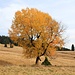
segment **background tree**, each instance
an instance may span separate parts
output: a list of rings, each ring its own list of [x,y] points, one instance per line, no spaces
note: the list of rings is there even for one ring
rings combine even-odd
[[[27,9],[24,10],[23,8],[21,11],[17,11],[15,14],[15,16],[12,23],[11,29],[9,31],[9,35],[11,38],[13,40],[23,47],[24,48],[23,52],[25,57],[36,57],[36,65],[40,59],[41,61],[40,57],[44,55],[45,56],[49,56],[53,55],[54,51],[56,50],[56,46],[59,46],[60,47],[64,45],[64,39],[62,38],[62,34],[64,30],[63,28],[64,27],[59,24],[59,23],[52,19],[52,17],[47,13],[42,12],[37,10],[38,9],[30,8],[32,9],[27,8]]]
[[[74,50],[74,44],[72,44],[71,49],[73,52]]]
[[[10,44],[10,48],[13,48],[13,45],[18,46],[18,43],[16,43],[13,41],[12,41],[10,37],[6,36],[0,36],[0,43],[5,45],[3,46],[6,47],[7,47],[7,44]]]
[[[0,36],[0,43],[5,45],[3,46],[6,47],[7,47],[7,44],[9,44],[9,37],[7,36]]]
[[[4,39],[4,47],[7,47],[7,39]]]
[[[14,48],[13,47],[14,42],[9,38],[9,40],[10,48]]]

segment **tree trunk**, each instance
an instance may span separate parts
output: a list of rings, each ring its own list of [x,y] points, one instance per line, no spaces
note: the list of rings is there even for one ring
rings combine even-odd
[[[7,47],[7,44],[5,44],[4,47]]]
[[[36,61],[35,65],[36,64],[38,64],[39,59],[41,62],[40,56],[37,56]]]
[[[10,43],[10,48],[13,48],[13,44]]]

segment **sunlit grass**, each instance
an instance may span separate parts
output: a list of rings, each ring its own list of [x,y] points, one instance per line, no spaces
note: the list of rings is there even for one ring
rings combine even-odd
[[[0,45],[0,75],[75,75],[75,57],[74,59],[75,55],[75,52],[69,51],[71,52],[66,51],[68,52],[64,51],[66,52],[62,51],[64,52],[56,52],[56,55],[54,57],[50,58],[48,58],[52,65],[53,66],[47,66],[49,67],[45,66],[42,66],[41,63],[44,59],[44,57],[41,57],[42,61],[38,63],[40,64],[38,65],[34,65],[35,63],[35,58],[29,59],[24,58],[22,52],[23,49],[20,47],[8,48],[10,47],[6,48],[2,46],[4,45]]]
[[[75,75],[75,67],[52,67],[54,66],[50,67],[48,67],[42,66],[36,67],[26,66],[28,67],[18,66],[4,66],[6,67],[0,66],[0,75]]]

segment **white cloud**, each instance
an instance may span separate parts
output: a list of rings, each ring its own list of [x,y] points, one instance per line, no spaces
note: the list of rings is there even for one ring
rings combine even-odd
[[[11,4],[13,5],[9,5],[9,6],[4,8],[0,8],[0,33],[1,35],[3,31],[4,32],[6,33],[2,35],[7,35],[8,34],[8,30],[10,27],[11,26],[14,15],[17,10],[20,10],[23,9],[21,8],[26,6],[23,6],[16,4]]]

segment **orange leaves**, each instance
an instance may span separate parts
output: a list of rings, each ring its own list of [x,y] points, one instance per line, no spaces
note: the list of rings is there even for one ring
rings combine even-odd
[[[15,14],[15,17],[17,17],[21,16],[21,12],[19,11],[18,10]]]
[[[15,14],[15,18],[14,18],[12,23],[11,30],[9,30],[9,34],[11,38],[12,36],[12,39],[18,41],[16,42],[20,42],[18,43],[23,47],[25,51],[23,53],[28,56],[27,57],[31,56],[29,57],[37,56],[39,52],[39,55],[43,55],[46,54],[47,51],[51,51],[50,53],[52,54],[52,51],[56,51],[55,50],[55,46],[59,45],[57,46],[63,45],[63,41],[65,40],[62,40],[61,32],[63,31],[63,29],[61,30],[60,25],[59,23],[52,19],[52,17],[47,13],[42,12],[34,8],[28,9],[30,8],[25,8],[27,9],[22,9],[21,11],[17,11]]]

